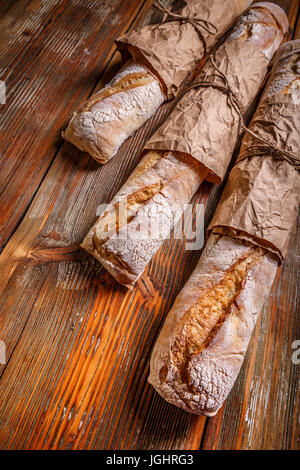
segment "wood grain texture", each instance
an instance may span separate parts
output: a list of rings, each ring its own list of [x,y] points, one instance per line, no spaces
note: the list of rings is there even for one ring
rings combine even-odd
[[[66,125],[72,112],[90,93],[98,81],[100,73],[108,63],[115,49],[114,38],[127,31],[144,2],[149,7],[152,2],[141,0],[111,0],[107,2],[103,0],[51,0],[41,2],[40,0],[20,0],[5,8],[4,13],[0,20],[0,79],[5,80],[7,92],[6,104],[1,106],[0,123],[0,196],[1,200],[0,213],[0,250],[4,245],[23,216],[62,142],[60,132]]]
[[[147,383],[149,356],[161,325],[175,298],[197,263],[201,252],[185,251],[185,242],[176,239],[176,229],[171,239],[166,241],[132,292],[120,287],[98,263],[79,248],[79,244],[95,220],[98,205],[111,199],[135,166],[145,141],[170,111],[175,103],[165,105],[133,136],[124,143],[117,156],[103,167],[68,143],[62,145],[42,182],[39,173],[36,177],[38,190],[19,226],[4,248],[0,258],[0,337],[7,345],[7,363],[0,368],[0,449],[198,449],[201,443],[203,448],[296,448],[299,444],[297,432],[299,401],[297,392],[298,368],[291,364],[291,342],[300,338],[296,315],[299,304],[299,230],[294,232],[287,260],[278,273],[269,303],[265,308],[252,340],[242,372],[222,411],[214,418],[196,417],[168,404]],[[212,215],[223,187],[204,183],[193,200],[206,206],[206,224]],[[112,59],[107,43],[110,38],[104,38],[107,56],[101,55],[101,64],[110,63],[98,87],[110,78],[120,64],[117,55]],[[135,23],[151,21],[150,2],[133,2],[127,2],[138,15]],[[293,32],[299,1],[279,2],[289,13]],[[68,110],[72,110],[93,89],[95,82],[83,86]],[[36,144],[42,150],[41,137],[36,136]],[[84,66],[68,64],[69,71]],[[126,13],[118,28],[125,28]],[[31,119],[36,120],[36,110],[32,110]],[[35,2],[22,2],[26,8]],[[48,143],[53,146],[54,132]],[[24,207],[17,217],[22,218]]]

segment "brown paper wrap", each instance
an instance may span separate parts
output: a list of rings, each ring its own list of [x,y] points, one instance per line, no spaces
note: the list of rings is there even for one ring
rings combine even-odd
[[[208,230],[218,233],[229,233],[233,236],[247,240],[266,248],[279,256],[280,260],[286,255],[289,236],[297,215],[300,198],[300,176],[298,171],[285,160],[280,160],[265,151],[260,155],[260,142],[247,133],[243,140],[238,162],[231,172],[226,186],[214,217]],[[249,127],[255,133],[267,140],[273,145],[289,152],[300,160],[300,39],[285,44],[281,47],[277,54],[270,78],[257,110]]]
[[[194,26],[187,22],[172,21],[153,25],[149,25],[126,34],[116,40],[117,46],[126,61],[130,55],[137,61],[147,66],[160,80],[169,100],[175,96],[181,84],[195,68],[197,64],[204,56],[204,44],[199,34]],[[208,50],[217,43],[220,38],[232,25],[236,19],[245,9],[251,5],[252,0],[186,0],[186,6],[179,12],[184,16],[197,17],[211,22],[218,30],[218,34],[212,34],[203,29],[201,32]]]
[[[230,104],[227,95],[214,87],[204,88],[193,88],[186,93],[167,120],[150,139],[144,149],[179,151],[190,155],[209,169],[207,180],[211,182],[219,183],[225,174],[237,141],[239,126],[239,117]],[[229,37],[214,55],[214,60],[220,71],[226,75],[229,85],[238,98],[242,112],[245,112],[257,94],[265,79],[269,62],[273,54],[281,42],[288,26],[286,16],[281,8],[273,4],[261,3],[253,6],[242,16]],[[223,81],[215,75],[215,70],[212,63],[208,61],[196,81],[212,81],[224,86]],[[278,27],[278,21],[279,11],[282,17]]]

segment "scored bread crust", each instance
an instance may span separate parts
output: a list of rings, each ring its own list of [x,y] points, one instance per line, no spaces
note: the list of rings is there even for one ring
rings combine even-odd
[[[172,152],[148,151],[142,159],[126,182],[88,233],[80,246],[95,257],[115,278],[120,283],[131,289],[159,247],[169,234],[172,228],[183,212],[185,203],[189,202],[208,172],[203,166],[189,156]],[[123,202],[127,211],[124,217],[124,206]],[[118,215],[119,206],[121,215]]]
[[[167,401],[192,413],[214,416],[222,405],[233,385],[241,367],[253,329],[264,302],[268,295],[276,272],[277,262],[274,256],[258,247],[254,247],[249,243],[226,236],[211,234],[197,266],[176,300],[169,313],[152,352],[150,363],[150,374],[148,380]]]
[[[111,82],[98,92],[92,95],[82,106],[78,111],[74,112],[66,130],[62,132],[62,137],[76,146],[81,150],[89,153],[99,163],[103,164],[116,154],[121,144],[147,120],[166,99],[159,81],[142,65],[134,63],[129,63],[115,76]]]

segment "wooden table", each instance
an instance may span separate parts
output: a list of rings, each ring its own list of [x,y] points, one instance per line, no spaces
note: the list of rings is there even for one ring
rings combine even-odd
[[[164,105],[148,123],[123,145],[117,157],[101,168],[92,158],[62,140],[60,133],[79,104],[111,78],[120,65],[120,59],[115,52],[114,39],[136,25],[158,20],[160,15],[151,8],[152,0],[55,0],[42,2],[38,0],[0,0],[2,16],[0,22],[0,78],[7,83],[7,103],[1,106],[1,147],[0,260],[1,320],[0,339],[6,343],[6,364],[1,365],[0,422],[0,449],[290,449],[299,447],[299,368],[291,362],[292,342],[300,338],[299,323],[299,290],[300,230],[295,227],[287,259],[278,271],[270,298],[256,327],[242,371],[224,407],[215,418],[193,416],[166,403],[147,383],[150,352],[163,321],[175,298],[196,265],[201,252],[184,251],[184,241],[167,240],[131,293],[120,287],[95,260],[79,249],[79,244],[95,220],[97,206],[111,199],[136,165],[144,143],[172,109],[173,103]],[[224,186],[202,185],[195,200],[206,205],[206,223],[211,217]],[[299,0],[277,1],[288,13],[291,26],[290,37],[300,37]]]

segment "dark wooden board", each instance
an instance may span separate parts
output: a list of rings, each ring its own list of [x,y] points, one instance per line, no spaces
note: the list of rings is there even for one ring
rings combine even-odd
[[[53,131],[47,138],[48,150],[43,153],[43,134],[38,130],[34,140],[41,155],[35,155],[36,160],[26,160],[32,182],[26,204],[11,208],[12,213],[18,212],[4,238],[14,233],[6,244],[0,257],[0,337],[7,345],[7,363],[0,368],[0,449],[146,449],[251,448],[296,448],[299,444],[297,433],[299,398],[296,390],[298,368],[291,363],[291,342],[300,337],[296,321],[299,296],[299,232],[295,230],[287,260],[278,272],[269,303],[265,308],[254,334],[240,377],[221,412],[214,418],[196,417],[167,404],[147,383],[149,356],[161,325],[176,296],[198,261],[201,252],[184,250],[184,242],[172,238],[166,242],[150,264],[132,293],[121,287],[89,256],[78,248],[80,242],[96,218],[97,205],[110,200],[135,166],[144,143],[175,103],[164,105],[148,123],[124,144],[118,155],[102,168],[70,144],[55,140],[69,114],[95,87],[97,75],[110,62],[97,87],[108,80],[119,66],[118,56],[113,57],[112,34],[111,30],[98,57],[91,57],[88,70],[78,62],[66,63],[62,70],[67,76],[64,93],[72,96],[71,102],[57,113]],[[127,28],[130,22],[138,23],[150,20],[152,14],[148,12],[151,2],[133,2],[121,17],[120,31]],[[223,187],[203,184],[194,200],[205,204],[207,220],[211,217]],[[299,5],[298,1],[280,2],[289,12],[293,32]],[[25,119],[34,123],[38,115],[35,107]],[[24,69],[26,62],[25,57],[16,60],[16,70]],[[78,68],[81,74],[80,91],[75,85]],[[35,168],[45,158],[46,163],[41,172]],[[50,114],[57,111],[60,103],[55,102]],[[92,42],[100,33],[95,26]],[[13,165],[20,162],[15,153]],[[90,73],[95,78],[87,83]],[[35,2],[22,2],[29,6]]]

